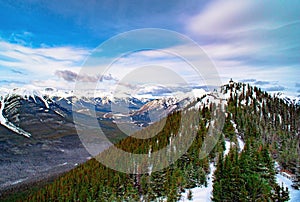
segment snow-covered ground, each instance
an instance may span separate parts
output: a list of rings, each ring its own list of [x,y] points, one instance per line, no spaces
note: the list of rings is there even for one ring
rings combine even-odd
[[[237,125],[232,119],[231,122],[235,130],[236,135],[238,143],[240,153],[244,148],[245,144],[244,142],[238,134],[239,132],[237,128]]]
[[[283,186],[285,187],[288,187],[290,194],[289,193],[290,198],[289,202],[299,202],[300,200],[300,190],[296,190],[291,187],[292,183],[292,181],[285,177],[280,174],[276,174],[276,177],[277,183],[281,186],[283,182]]]
[[[213,174],[216,169],[216,168],[214,165],[214,163],[210,163],[210,174],[208,175],[207,186],[208,187],[198,187],[191,189],[193,198],[191,201],[193,201],[198,202],[210,202],[211,200],[213,188],[213,184],[212,180]],[[227,140],[225,140],[225,147],[224,156],[228,155],[229,152],[231,147],[231,144],[235,144]],[[241,152],[244,148],[245,144],[243,140],[242,140],[240,136],[237,136],[238,143],[240,151]],[[186,191],[182,196],[181,200],[179,201],[190,201],[187,199],[188,191],[187,189]]]
[[[199,202],[210,202],[211,200],[213,188],[213,173],[215,172],[216,168],[214,165],[214,163],[210,163],[210,172],[208,176],[207,185],[207,187],[201,186],[203,187],[198,187],[191,189],[193,198],[192,198],[191,202],[192,201]],[[225,147],[224,156],[228,155],[231,146],[231,142],[226,140],[225,143]],[[187,197],[188,193],[188,190],[186,190],[186,191],[182,196],[182,197],[180,201],[190,201]],[[241,151],[244,147],[244,143],[238,136],[239,144]]]
[[[208,176],[208,186],[206,187],[199,187],[191,189],[193,198],[192,197],[192,200],[187,200],[188,190],[183,194],[181,200],[179,201],[185,201],[206,202],[210,202],[211,200],[213,188],[213,184],[212,180],[213,174],[216,168],[213,163],[210,164],[210,168],[211,172]],[[288,187],[290,194],[290,202],[300,202],[300,190],[296,190],[291,187],[292,183],[292,181],[285,177],[277,173],[276,178],[277,182],[280,186],[282,183],[284,187]],[[225,145],[226,149],[225,149],[224,153],[225,157],[229,152],[231,145],[230,141],[225,141]],[[238,135],[237,140],[238,138],[238,144],[241,152],[244,148],[245,143],[242,140]]]
[[[213,178],[213,174],[216,169],[216,168],[214,165],[214,163],[210,163],[210,174],[208,175],[207,186],[208,187],[199,187],[191,189],[192,193],[192,200],[187,200],[188,190],[183,194],[181,200],[179,200],[183,202],[186,201],[205,202],[207,202],[211,201],[211,200],[213,188],[213,181],[212,183]]]

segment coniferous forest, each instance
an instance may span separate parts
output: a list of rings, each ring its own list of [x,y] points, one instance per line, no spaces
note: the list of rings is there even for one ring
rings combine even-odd
[[[174,112],[161,121],[164,122],[164,128],[155,136],[148,139],[137,139],[133,137],[128,137],[118,142],[115,146],[128,152],[148,154],[150,147],[152,152],[171,144],[175,136],[184,142],[189,134],[185,133],[185,127],[191,127],[195,132],[195,138],[185,154],[169,166],[159,171],[150,172],[145,174],[128,174],[116,171],[103,165],[96,160],[92,159],[68,172],[47,185],[33,188],[6,199],[8,201],[140,201],[176,201],[180,200],[182,193],[186,192],[189,200],[193,198],[192,188],[207,186],[207,176],[210,171],[210,162],[216,166],[216,170],[213,175],[213,186],[212,201],[287,201],[289,197],[288,190],[277,184],[275,178],[276,171],[274,166],[275,160],[284,168],[295,174],[299,173],[299,124],[300,110],[299,106],[287,103],[276,96],[272,96],[256,87],[252,87],[246,84],[230,82],[229,84],[222,86],[221,92],[225,95],[226,102],[225,109],[224,124],[217,139],[211,139],[217,143],[207,156],[203,157],[201,149],[205,143],[205,139],[210,137],[209,127],[217,127],[217,123],[210,122],[214,114],[218,113],[218,102],[211,102],[216,99],[212,93],[202,97],[182,110]],[[159,121],[136,133],[135,135],[150,134],[159,125]],[[107,157],[115,160],[120,157],[110,154],[109,149],[95,158]],[[225,154],[225,141],[230,142],[231,146],[229,153]],[[239,148],[237,137],[241,138],[245,144],[243,149]],[[192,112],[197,113],[198,119],[194,120],[188,114]],[[197,103],[201,103],[199,109],[194,107]],[[182,124],[181,119],[184,119],[187,125]],[[171,153],[177,151],[167,151]]]

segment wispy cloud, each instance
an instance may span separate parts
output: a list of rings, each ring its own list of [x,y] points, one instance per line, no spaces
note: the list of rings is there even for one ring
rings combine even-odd
[[[198,14],[194,15],[187,19],[186,28],[186,32],[195,38],[215,63],[221,76],[225,79],[234,78],[232,79],[243,80],[247,78],[252,78],[258,80],[256,84],[261,86],[268,85],[267,81],[278,81],[281,86],[276,89],[295,91],[294,87],[290,83],[298,80],[299,70],[299,62],[300,40],[299,36],[300,32],[300,23],[298,11],[300,5],[299,1],[280,2],[268,1],[253,1],[249,0],[241,1],[227,1],[215,0],[209,2]],[[268,90],[275,90],[275,88],[268,88]]]
[[[224,29],[228,31],[236,28],[239,23],[239,16],[243,16],[243,12],[247,9],[249,9],[249,2],[243,1],[226,1],[228,2],[220,1],[213,1],[205,7],[201,13],[197,15],[192,17],[189,24],[187,25],[189,30],[199,33],[204,34],[212,34],[210,33],[219,34],[224,33]],[[245,18],[244,22],[249,20],[249,18]],[[210,12],[214,10],[219,12]]]
[[[297,1],[284,2],[264,1],[253,1],[249,0],[239,1],[231,0],[227,1],[217,0],[213,0],[197,15],[193,16],[187,26],[187,28],[193,32],[202,34],[203,35],[208,35],[212,34],[217,35],[224,35],[232,33],[245,32],[245,31],[261,29],[277,29],[292,23],[299,22],[298,14],[298,10],[300,3]]]
[[[6,67],[14,68],[15,71],[21,69],[31,72],[54,72],[58,69],[60,69],[63,67],[78,67],[83,60],[88,55],[89,51],[85,49],[80,48],[68,47],[59,47],[37,48],[32,48],[6,42],[0,42],[0,56],[3,58],[14,58],[14,61],[4,60],[0,60],[0,65]]]
[[[25,84],[27,83],[15,80],[0,80],[0,84],[6,84],[4,85],[10,84],[14,84],[12,83],[19,84]]]
[[[55,78],[55,72],[62,70],[79,71],[81,67],[81,64],[86,57],[90,51],[86,49],[81,48],[69,47],[49,47],[33,48],[25,46],[18,44],[11,43],[3,41],[0,41],[0,70],[4,72],[0,79],[12,78],[19,79],[20,81],[29,83],[35,80],[43,80],[51,78]]]
[[[30,44],[30,40],[31,42],[34,35],[33,33],[26,31],[21,31],[19,32],[13,32],[8,38],[8,39],[10,42],[22,45],[26,45]]]

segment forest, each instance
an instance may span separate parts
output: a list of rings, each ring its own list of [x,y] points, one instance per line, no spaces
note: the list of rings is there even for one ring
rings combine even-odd
[[[207,186],[207,176],[210,172],[210,162],[216,166],[216,170],[213,176],[213,186],[212,201],[285,201],[289,199],[288,191],[276,183],[274,163],[276,161],[284,168],[296,174],[299,182],[299,124],[300,110],[299,106],[287,103],[276,96],[272,96],[256,87],[252,87],[246,84],[231,82],[221,87],[221,93],[228,96],[224,98],[217,98],[218,102],[213,102],[217,97],[212,93],[199,98],[184,109],[174,112],[159,122],[155,123],[133,135],[122,140],[115,144],[116,147],[125,151],[138,154],[147,154],[173,144],[176,139],[184,145],[191,130],[186,130],[189,126],[195,135],[186,152],[168,166],[160,170],[145,172],[149,165],[134,166],[135,174],[129,174],[114,170],[100,163],[97,159],[104,158],[117,162],[122,158],[109,148],[94,158],[66,173],[45,186],[33,188],[5,199],[4,201],[140,201],[179,201],[183,192],[187,192],[188,200],[193,198],[192,188]],[[149,135],[158,128],[161,121],[164,127],[158,134],[150,138],[144,139],[135,138],[135,136]],[[166,152],[167,158],[174,155],[185,148],[171,147]],[[215,142],[207,155],[203,155],[203,145],[208,144],[207,140]],[[246,144],[241,152],[237,146],[237,136],[241,137]],[[228,154],[224,156],[225,146],[225,140],[234,143]],[[224,115],[221,115],[221,101],[226,101]],[[221,130],[210,130],[210,128],[218,129],[218,125],[222,125]],[[164,158],[156,163],[163,163]],[[201,103],[198,108],[195,107],[197,103]],[[219,120],[212,121],[216,116]]]

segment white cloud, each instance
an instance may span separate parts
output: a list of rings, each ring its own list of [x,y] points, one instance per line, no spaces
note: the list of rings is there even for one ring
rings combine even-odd
[[[80,65],[88,54],[89,54],[89,50],[84,49],[80,48],[68,47],[60,47],[38,48],[32,48],[6,42],[2,41],[0,44],[0,57],[3,59],[0,59],[0,66],[26,72],[33,77],[48,77],[54,75],[54,72],[58,70],[66,70],[79,71]]]
[[[137,83],[149,81],[149,83],[158,83],[158,78],[161,83],[168,83],[173,85],[181,82],[178,81],[183,81],[187,83],[199,83],[203,84],[205,82],[201,76],[208,77],[208,75],[215,73],[213,69],[209,68],[214,65],[209,63],[210,61],[206,54],[199,48],[196,48],[190,44],[186,44],[184,45],[171,47],[162,50],[140,51],[119,59],[106,71],[115,76],[120,80],[126,80],[130,79],[133,83]],[[198,72],[199,68],[201,72]]]

